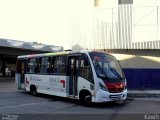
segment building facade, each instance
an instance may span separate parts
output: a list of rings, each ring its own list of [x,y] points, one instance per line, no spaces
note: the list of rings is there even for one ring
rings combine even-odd
[[[160,58],[159,60],[160,52],[160,1],[158,0],[99,0],[95,0],[91,3],[93,7],[88,8],[93,9],[89,12],[84,13],[84,17],[78,21],[75,20],[73,24],[76,24],[76,27],[73,28],[72,33],[74,32],[71,37],[72,42],[71,43],[76,45],[74,49],[89,49],[93,49],[105,51],[110,53],[114,55],[118,59],[119,59],[122,66],[125,72],[126,77],[128,82],[128,89],[139,89],[143,90],[150,89],[160,89],[160,76],[158,75],[160,72]],[[85,40],[87,42],[81,42]],[[87,18],[90,16],[90,19]]]

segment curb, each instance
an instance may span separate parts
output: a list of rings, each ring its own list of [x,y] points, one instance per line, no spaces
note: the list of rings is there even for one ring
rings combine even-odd
[[[133,98],[133,97],[142,98],[160,98],[160,90],[152,91],[153,90],[149,91],[128,91],[128,92],[127,96]]]

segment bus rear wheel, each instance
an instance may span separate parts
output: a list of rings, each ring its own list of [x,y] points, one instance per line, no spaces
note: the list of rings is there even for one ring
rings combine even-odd
[[[30,88],[30,92],[31,90],[32,95],[37,96],[37,90],[35,86],[31,86]]]

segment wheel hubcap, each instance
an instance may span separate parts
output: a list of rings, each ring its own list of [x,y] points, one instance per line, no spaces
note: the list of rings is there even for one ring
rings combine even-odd
[[[89,95],[85,97],[85,101],[89,103],[90,101],[91,103],[91,96]]]

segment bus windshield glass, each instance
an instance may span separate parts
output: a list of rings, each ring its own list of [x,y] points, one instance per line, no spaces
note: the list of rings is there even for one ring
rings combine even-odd
[[[90,55],[91,58],[96,72],[97,76],[102,78],[117,79],[123,79],[124,77],[124,75],[121,68],[119,63],[116,59],[116,58],[110,55],[103,53],[95,52],[91,52]]]

